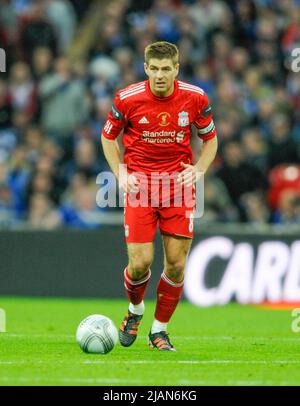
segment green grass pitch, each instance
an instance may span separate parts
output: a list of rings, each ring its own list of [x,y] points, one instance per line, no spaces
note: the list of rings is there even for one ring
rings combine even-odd
[[[160,352],[149,348],[145,340],[153,318],[154,302],[146,301],[146,311],[137,340],[131,348],[124,348],[118,343],[113,351],[106,355],[84,354],[75,341],[75,331],[80,321],[88,315],[97,313],[106,315],[112,319],[118,327],[127,309],[127,302],[123,300],[92,300],[32,298],[14,298],[0,297],[0,307],[6,311],[7,323],[7,333],[0,333],[0,385],[78,385],[118,386],[145,385],[198,386],[207,385],[300,385],[300,333],[293,333],[291,329],[292,318],[291,311],[274,311],[233,304],[224,307],[198,308],[186,302],[181,302],[169,326],[169,334],[178,352]]]

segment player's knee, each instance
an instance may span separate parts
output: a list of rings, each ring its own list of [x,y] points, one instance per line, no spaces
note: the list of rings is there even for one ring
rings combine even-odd
[[[142,278],[148,271],[150,267],[152,262],[150,258],[139,258],[134,260],[130,261],[129,268],[129,273],[133,280],[137,280]]]
[[[165,271],[167,275],[168,276],[173,280],[178,282],[183,280],[184,271],[185,265],[185,261],[179,260],[175,261],[169,262],[166,264],[166,268]]]

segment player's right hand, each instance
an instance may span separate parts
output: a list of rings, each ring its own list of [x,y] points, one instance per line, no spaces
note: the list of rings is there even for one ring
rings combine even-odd
[[[127,176],[122,176],[119,181],[119,185],[122,190],[127,193],[138,193],[140,189],[139,186],[139,182],[137,178],[132,174],[127,174]]]

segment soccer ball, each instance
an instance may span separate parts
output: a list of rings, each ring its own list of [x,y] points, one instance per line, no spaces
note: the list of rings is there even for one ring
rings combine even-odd
[[[113,349],[117,342],[118,338],[118,333],[117,329],[112,320],[105,316],[96,314],[95,315],[91,315],[82,320],[77,329],[76,336],[77,342],[82,350],[87,353],[93,353],[104,354],[108,353]]]

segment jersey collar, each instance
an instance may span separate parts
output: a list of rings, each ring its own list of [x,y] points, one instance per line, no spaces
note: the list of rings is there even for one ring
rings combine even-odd
[[[166,97],[159,97],[153,94],[153,93],[150,88],[149,80],[147,80],[146,83],[146,91],[148,95],[149,96],[154,100],[162,102],[165,102],[170,100],[175,97],[178,91],[178,82],[176,79],[174,82],[174,90],[172,94]]]

